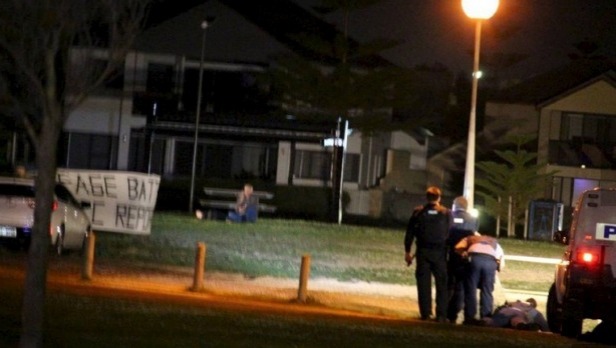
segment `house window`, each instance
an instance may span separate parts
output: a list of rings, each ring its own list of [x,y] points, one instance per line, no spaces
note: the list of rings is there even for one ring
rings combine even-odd
[[[174,166],[174,174],[184,176],[188,176],[192,175],[193,158],[194,148],[194,142],[178,141],[175,143]],[[199,177],[206,176],[206,174],[210,174],[217,168],[210,168],[210,170],[206,172],[206,164],[204,154],[205,144],[198,144],[197,150],[195,168],[195,175]]]
[[[115,136],[78,133],[71,133],[65,136],[64,143],[67,150],[66,166],[69,168],[92,169],[102,169],[104,170],[116,168],[116,160],[117,139]]]
[[[274,146],[253,143],[237,145],[233,147],[232,168],[232,175],[237,178],[248,179],[254,178],[269,179],[274,178],[277,158],[277,151]]]
[[[174,69],[173,65],[165,64],[153,63],[149,63],[148,65],[146,87],[146,92],[151,92],[165,94],[173,92],[174,84],[173,82],[174,78]]]
[[[254,144],[240,144],[236,143],[220,144],[213,144],[199,144],[196,159],[196,175],[200,177],[215,178],[222,178],[226,179],[231,178],[252,179],[257,178],[265,180],[270,180],[275,178],[275,174],[277,158],[277,152],[276,148],[268,145]],[[193,146],[193,142],[178,141],[175,146],[174,165],[174,173],[183,176],[191,175],[192,168]]]
[[[108,74],[101,87],[98,91],[111,90],[121,91],[124,87],[124,64],[118,64],[114,66],[109,66],[108,60],[104,59],[95,58],[91,58],[87,61],[92,71],[93,76],[99,76],[107,69],[111,68],[111,70]]]
[[[359,182],[359,176],[360,154],[352,154],[346,153],[345,155],[344,174],[343,178],[344,182]]]
[[[202,97],[201,104],[202,112],[230,115],[259,114],[269,111],[268,96],[262,93],[259,86],[259,73],[247,71],[226,71],[204,70],[202,85]],[[199,70],[190,68],[185,70],[184,75],[182,102],[186,111],[193,112],[196,110],[197,98],[199,87]]]
[[[300,179],[310,179],[329,180],[330,178],[331,162],[331,153],[322,151],[297,150],[295,155],[294,166],[294,177]]]
[[[616,144],[616,117],[574,113],[564,113],[561,125],[561,140],[578,140],[585,143],[602,144]]]
[[[560,141],[553,141],[550,147],[550,162],[565,165],[570,165],[591,167],[596,168],[611,168],[616,158],[616,118],[608,116],[592,114],[570,113],[564,113],[561,120]]]
[[[129,151],[129,157],[128,170],[137,171],[148,173],[162,174],[165,165],[164,158],[166,146],[166,141],[163,139],[154,135],[151,145],[147,142],[150,138],[144,135],[143,132],[132,132],[131,137]]]

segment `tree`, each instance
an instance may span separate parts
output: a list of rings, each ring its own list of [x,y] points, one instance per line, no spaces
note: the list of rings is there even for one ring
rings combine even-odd
[[[50,241],[49,228],[57,164],[56,157],[59,137],[68,114],[108,78],[123,59],[141,25],[147,5],[147,0],[5,0],[0,7],[0,74],[1,116],[13,117],[18,125],[22,126],[35,150],[37,175],[35,179],[36,190],[33,231],[29,250],[22,311],[22,331],[20,343],[22,347],[42,347],[42,339],[48,253]]]
[[[421,74],[417,71],[398,67],[380,57],[378,53],[397,44],[395,41],[379,39],[369,42],[359,43],[349,38],[349,16],[352,11],[371,5],[381,0],[323,0],[317,10],[322,13],[340,11],[342,18],[341,29],[335,30],[327,25],[314,32],[311,27],[293,36],[292,40],[303,47],[303,55],[293,54],[281,56],[270,70],[272,96],[286,114],[292,114],[300,121],[334,126],[336,120],[348,119],[351,127],[367,137],[377,132],[399,129],[412,130],[419,128],[422,124],[439,117],[441,112],[433,112],[424,105],[437,105],[441,108],[446,108],[448,93],[440,93],[441,99],[436,100],[434,90],[430,88],[436,79]],[[333,215],[340,210],[341,179],[344,155],[342,147],[336,145],[332,152],[332,203],[330,209]]]
[[[301,120],[317,122],[335,121],[339,117],[351,119],[352,127],[366,134],[382,130],[403,129],[414,129],[442,114],[447,104],[450,81],[440,84],[447,87],[434,94],[435,79],[433,74],[428,74],[426,69],[421,73],[415,70],[398,67],[386,61],[377,54],[399,43],[391,40],[377,39],[370,42],[359,43],[349,38],[349,15],[352,11],[375,4],[381,0],[323,0],[317,10],[322,13],[340,11],[342,18],[341,29],[333,34],[329,33],[320,35],[307,31],[296,35],[294,42],[300,42],[309,54],[302,56],[292,54],[278,57],[269,74],[274,97],[287,113],[292,113]],[[396,111],[414,115],[413,117],[403,116],[397,118],[405,121],[392,125],[392,113]],[[426,109],[425,105],[435,106]],[[441,96],[437,101],[435,96]]]
[[[483,198],[482,211],[497,219],[504,216],[508,216],[507,236],[513,236],[515,232],[515,224],[524,222],[526,209],[531,200],[541,195],[547,181],[556,172],[548,172],[544,174],[539,174],[545,164],[536,163],[537,154],[524,149],[523,146],[534,140],[531,136],[512,136],[511,141],[515,146],[515,150],[495,150],[494,152],[501,161],[481,161],[476,164],[482,175],[476,179],[476,184],[479,188],[477,195]]]

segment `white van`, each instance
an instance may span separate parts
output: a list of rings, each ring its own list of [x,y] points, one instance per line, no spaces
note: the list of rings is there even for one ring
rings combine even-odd
[[[561,262],[557,265],[554,282],[549,291],[547,307],[547,318],[551,330],[568,337],[576,337],[581,333],[583,319],[616,320],[616,282],[614,270],[616,270],[616,189],[595,188],[582,193],[577,202],[569,231],[565,232],[558,231],[554,235],[554,239],[567,245]]]

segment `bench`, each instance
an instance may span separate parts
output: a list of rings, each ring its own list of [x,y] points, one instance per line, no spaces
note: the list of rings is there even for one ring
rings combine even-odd
[[[195,214],[198,219],[222,219],[226,218],[228,212],[235,209],[237,196],[240,190],[205,187],[204,186],[203,191],[205,195],[204,198],[199,199],[199,203],[200,207],[195,210]],[[274,197],[273,193],[262,191],[253,191],[252,195],[257,198],[259,212],[266,212],[271,213],[275,212],[277,208],[272,205],[259,202],[263,199],[268,200]]]

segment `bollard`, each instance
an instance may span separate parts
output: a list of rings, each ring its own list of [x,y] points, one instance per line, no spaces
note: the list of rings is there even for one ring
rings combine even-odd
[[[302,256],[300,275],[299,283],[298,298],[299,302],[305,303],[307,298],[307,285],[309,277],[310,271],[310,255],[306,254]]]
[[[96,239],[94,231],[90,231],[86,239],[85,247],[84,245],[85,250],[83,250],[84,254],[82,272],[82,280],[91,280],[92,278],[94,258],[95,246],[95,239]]]
[[[197,242],[197,251],[195,259],[195,267],[193,284],[192,291],[199,291],[203,290],[203,283],[205,267],[206,247],[205,243],[201,242]]]

